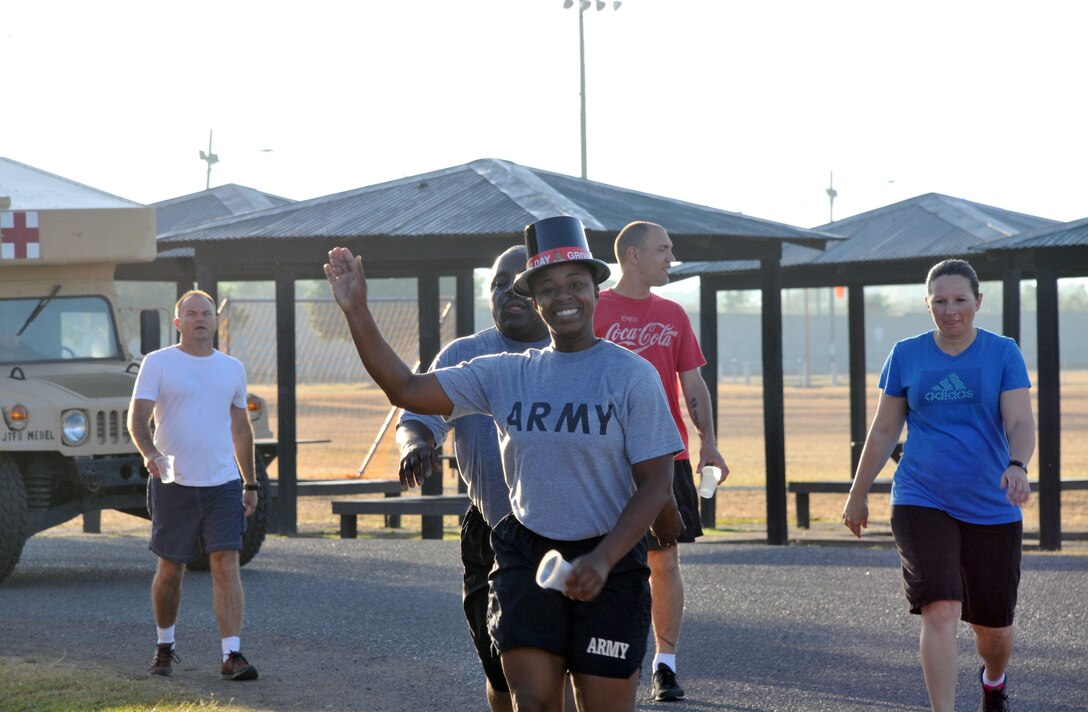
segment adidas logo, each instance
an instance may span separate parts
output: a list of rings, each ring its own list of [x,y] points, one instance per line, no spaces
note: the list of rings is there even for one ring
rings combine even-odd
[[[960,378],[957,374],[952,373],[937,383],[926,393],[924,397],[926,401],[954,401],[969,400],[974,397],[974,393]]]
[[[591,637],[586,652],[624,660],[630,644],[617,641],[613,641],[599,638]]]

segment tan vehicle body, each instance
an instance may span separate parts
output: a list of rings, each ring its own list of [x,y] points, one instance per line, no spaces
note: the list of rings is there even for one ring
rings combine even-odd
[[[85,525],[104,509],[115,509],[147,518],[145,503],[147,472],[126,428],[127,411],[139,365],[139,344],[151,338],[154,342],[148,349],[158,348],[157,328],[130,343],[123,334],[114,279],[116,264],[152,261],[156,255],[155,221],[153,208],[113,208],[0,212],[0,370],[0,552],[0,582],[7,576],[18,561],[25,538],[84,514]],[[256,437],[267,444],[271,438],[262,401],[250,397]],[[268,511],[264,506],[258,533],[263,541]],[[157,323],[170,305],[162,305],[150,321]],[[264,458],[258,456],[260,477],[265,485]]]

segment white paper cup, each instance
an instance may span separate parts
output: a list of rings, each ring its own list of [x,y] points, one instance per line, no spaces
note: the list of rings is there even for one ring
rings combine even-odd
[[[170,455],[163,455],[156,459],[160,475],[161,482],[165,484],[173,482],[175,477],[174,468],[174,456]]]
[[[557,550],[549,550],[542,559],[538,567],[536,575],[536,583],[543,588],[548,588],[562,592],[564,591],[567,577],[572,569],[572,565],[564,559]]]
[[[702,468],[701,473],[701,479],[699,487],[699,493],[701,497],[709,499],[714,497],[716,489],[721,479],[721,469],[713,465],[707,465]]]

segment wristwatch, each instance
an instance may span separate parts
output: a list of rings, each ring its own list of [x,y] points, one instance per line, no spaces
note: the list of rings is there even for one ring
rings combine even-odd
[[[1028,470],[1026,466],[1022,461],[1014,459],[1010,459],[1007,466],[1008,467],[1016,466],[1023,470],[1026,474]]]
[[[244,491],[260,491],[260,486],[256,483],[251,484],[249,483],[245,483],[243,487]]]

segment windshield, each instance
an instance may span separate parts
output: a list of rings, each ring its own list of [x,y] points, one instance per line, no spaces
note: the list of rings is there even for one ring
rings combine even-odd
[[[0,299],[0,364],[48,362],[66,360],[121,359],[121,352],[113,317],[109,304],[104,298],[96,296]]]

